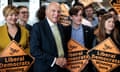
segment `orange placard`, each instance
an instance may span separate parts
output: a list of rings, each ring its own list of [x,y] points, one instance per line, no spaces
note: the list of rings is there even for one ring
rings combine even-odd
[[[89,59],[89,57],[87,53],[88,50],[77,42],[72,39],[68,42],[68,56],[67,61],[68,65],[67,63],[67,68],[72,72],[79,72],[84,69],[84,68],[87,64]]]
[[[70,20],[69,16],[61,15],[59,20],[59,24],[60,23],[65,26],[69,26],[71,24],[71,20]]]
[[[60,3],[61,10],[61,14],[67,16],[69,16],[69,11],[66,5],[67,4],[62,3],[61,5]]]
[[[79,0],[79,2],[83,4],[85,7],[89,5],[95,1],[93,0]]]
[[[118,14],[120,14],[120,0],[110,0],[110,2],[111,6],[115,9]]]
[[[120,57],[119,59],[120,55],[120,52],[111,39],[112,38],[109,38],[105,40],[99,44],[89,52],[89,54],[93,63],[98,70],[100,72],[109,72],[113,70],[114,69],[119,66],[120,62]]]
[[[62,25],[67,26],[71,24],[71,21],[69,17],[69,11],[65,4],[63,3],[60,5],[61,9],[61,15],[59,19],[59,23],[64,24]]]
[[[8,44],[7,48],[4,49],[0,55],[0,72],[27,72],[30,67],[33,63],[34,62],[34,58],[30,55],[24,52],[26,51],[22,50],[24,49],[18,46],[20,45],[16,44],[18,43],[14,41],[14,40],[12,41],[11,41],[9,45]]]

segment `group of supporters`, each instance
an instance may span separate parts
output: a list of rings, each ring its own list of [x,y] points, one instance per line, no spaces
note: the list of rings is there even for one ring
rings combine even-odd
[[[3,10],[3,14],[5,18],[6,23],[2,26],[0,26],[0,52],[2,52],[10,42],[10,41],[14,40],[23,48],[24,48],[27,53],[32,55],[35,59],[35,61],[32,66],[29,70],[28,72],[70,72],[67,68],[66,70],[68,50],[67,44],[68,42],[71,38],[76,41],[80,44],[85,47],[89,50],[96,46],[98,44],[105,40],[106,38],[110,37],[116,45],[119,50],[120,48],[120,38],[119,34],[120,34],[119,30],[120,24],[120,20],[118,15],[116,11],[112,8],[111,7],[108,11],[103,8],[99,9],[99,11],[95,11],[92,5],[91,4],[85,7],[84,6],[84,5],[78,2],[73,5],[69,10],[69,16],[71,20],[71,24],[67,26],[62,25],[64,24],[59,23],[59,18],[61,14],[61,11],[60,4],[56,2],[51,2],[48,6],[44,6],[39,9],[36,15],[36,16],[39,20],[40,21],[36,23],[31,26],[27,23],[29,16],[28,8],[25,6],[18,6],[18,7],[10,5],[6,6]],[[80,71],[84,72],[98,72],[97,70],[90,60],[86,66],[83,70]],[[119,72],[119,67],[115,69],[111,72]]]

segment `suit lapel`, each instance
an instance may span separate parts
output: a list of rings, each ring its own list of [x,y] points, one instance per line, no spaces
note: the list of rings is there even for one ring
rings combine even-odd
[[[88,31],[85,26],[82,25],[83,27],[84,39],[85,47],[87,43],[86,44],[87,41],[87,37],[88,39],[87,34],[88,36]]]
[[[45,28],[43,28],[47,37],[45,38],[50,39],[48,41],[53,45],[55,46],[53,47],[56,47],[55,43],[56,45],[55,41],[52,31],[48,23],[47,19],[46,18],[44,22],[46,23],[42,24],[47,26],[42,26]]]
[[[61,24],[57,24],[57,26],[59,30],[62,41],[64,37],[63,34],[62,29],[60,25]]]

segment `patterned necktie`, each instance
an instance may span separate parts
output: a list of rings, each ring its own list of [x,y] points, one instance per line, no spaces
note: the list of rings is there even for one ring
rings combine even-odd
[[[60,33],[56,24],[55,23],[52,27],[52,30],[54,38],[56,43],[58,54],[59,57],[64,57],[64,53],[62,43],[60,35]]]

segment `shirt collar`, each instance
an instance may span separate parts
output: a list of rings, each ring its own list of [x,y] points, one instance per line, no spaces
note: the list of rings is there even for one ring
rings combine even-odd
[[[77,30],[82,29],[82,25],[79,25],[79,27],[77,29],[72,26],[72,29]]]
[[[51,21],[50,20],[47,16],[48,25],[49,23],[50,26],[54,26],[55,24]]]
[[[95,17],[92,17],[93,22],[95,19]],[[88,20],[88,17],[85,18]]]

